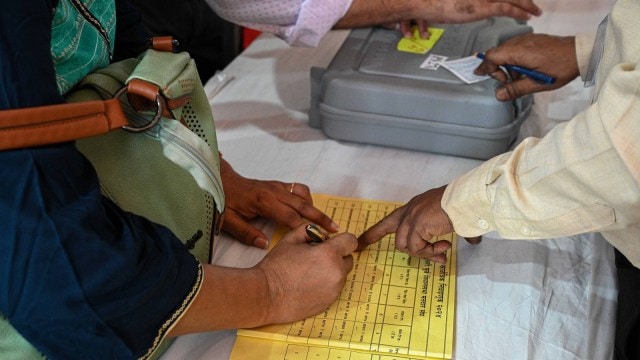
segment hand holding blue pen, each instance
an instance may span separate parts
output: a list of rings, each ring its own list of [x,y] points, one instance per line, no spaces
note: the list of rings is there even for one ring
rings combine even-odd
[[[555,77],[533,70],[516,65],[511,65],[508,64],[504,65],[499,65],[506,69],[526,76],[540,83],[549,85],[554,83],[556,81]],[[476,56],[477,57],[484,60],[485,58],[484,53],[477,53]]]

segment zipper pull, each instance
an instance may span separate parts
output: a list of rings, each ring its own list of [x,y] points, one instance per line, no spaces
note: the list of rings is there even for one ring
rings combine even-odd
[[[223,222],[224,212],[220,213],[217,209],[217,208],[214,201],[214,211],[213,228],[214,234],[215,236],[219,236],[220,234]]]

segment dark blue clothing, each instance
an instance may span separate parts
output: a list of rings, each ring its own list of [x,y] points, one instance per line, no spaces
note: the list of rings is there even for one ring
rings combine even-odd
[[[145,354],[151,346],[164,322],[178,309],[195,284],[199,270],[197,261],[168,229],[133,214],[125,212],[101,195],[97,175],[89,162],[76,149],[73,142],[51,146],[0,152],[0,311],[25,338],[50,359],[135,358]],[[3,9],[0,13],[0,110],[59,103],[64,101],[58,93],[50,50],[52,7],[50,0],[29,0],[15,1],[1,0]],[[145,36],[138,24],[138,15],[130,12],[126,1],[118,1],[118,24],[115,58],[137,55],[142,48]]]

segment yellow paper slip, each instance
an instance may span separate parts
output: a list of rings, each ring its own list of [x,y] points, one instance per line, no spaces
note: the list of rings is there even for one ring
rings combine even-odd
[[[453,245],[448,254],[448,263],[443,265],[412,257],[395,250],[393,234],[388,236],[359,253],[354,253],[354,267],[339,298],[330,308],[314,317],[290,324],[272,325],[254,329],[240,329],[230,359],[235,360],[259,359],[306,360],[331,360],[335,359],[364,360],[421,359],[448,359],[452,358],[454,329],[456,249],[456,234],[450,234],[439,238],[451,241]],[[343,230],[358,235],[402,204],[314,194],[314,204],[335,220]],[[284,230],[274,234],[273,244],[283,236]]]
[[[422,38],[417,27],[412,28],[413,38],[406,38],[404,37],[398,41],[397,46],[397,50],[400,51],[413,53],[420,54],[425,54],[432,49],[444,33],[444,28],[438,28],[428,27],[429,35],[429,39]]]

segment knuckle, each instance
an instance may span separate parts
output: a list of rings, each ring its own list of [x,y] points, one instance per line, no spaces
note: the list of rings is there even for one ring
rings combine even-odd
[[[310,189],[307,185],[298,183],[296,183],[296,186],[299,186],[300,189],[302,189],[302,191],[306,193],[310,193]]]
[[[512,83],[505,86],[505,89],[510,98],[513,99],[518,97],[520,93],[519,86],[518,87],[517,83]]]

